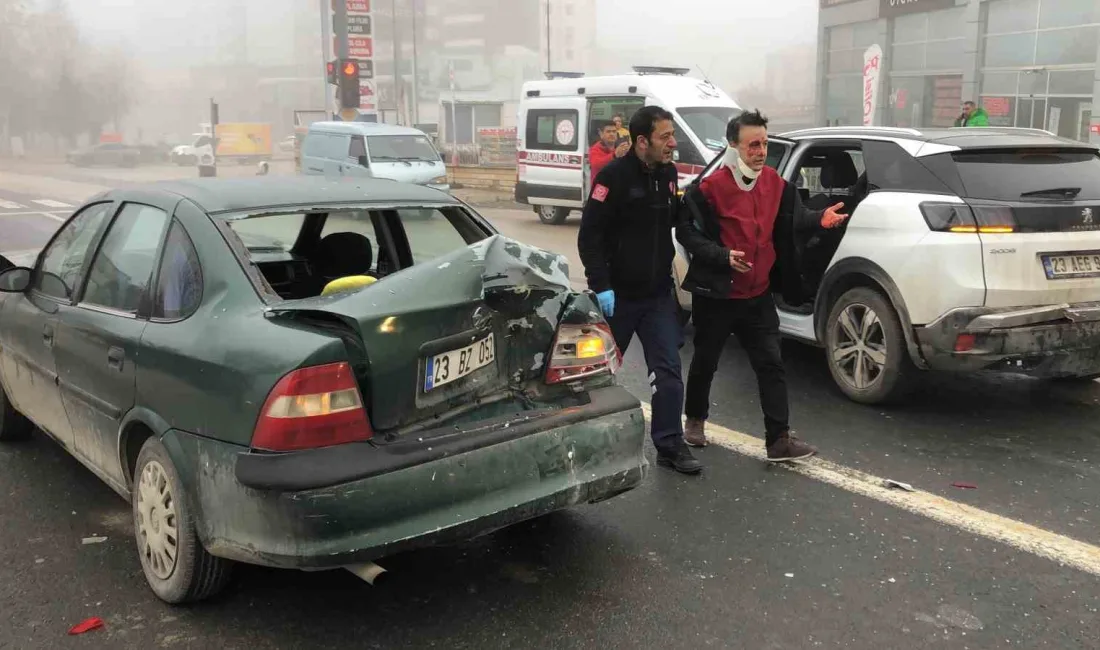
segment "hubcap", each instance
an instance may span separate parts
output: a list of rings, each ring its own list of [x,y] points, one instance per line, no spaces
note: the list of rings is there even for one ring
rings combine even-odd
[[[176,567],[179,543],[175,503],[164,467],[158,461],[151,461],[144,467],[139,481],[137,495],[137,510],[139,514],[138,529],[139,548],[143,562],[155,576],[163,580],[169,578]]]
[[[545,219],[549,220],[555,218],[556,209],[552,206],[540,206],[539,211],[540,215]]]
[[[878,381],[884,371],[887,357],[887,350],[883,328],[878,316],[870,307],[862,304],[850,304],[840,313],[831,348],[832,360],[846,383],[858,389],[866,389]]]

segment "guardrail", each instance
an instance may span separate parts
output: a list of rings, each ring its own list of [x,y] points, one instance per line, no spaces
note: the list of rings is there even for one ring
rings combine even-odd
[[[439,149],[446,157],[448,164],[453,164],[456,154],[458,166],[472,166],[502,168],[515,168],[518,141],[515,128],[480,128],[477,133],[476,142],[472,143],[454,145],[445,141],[440,143]]]

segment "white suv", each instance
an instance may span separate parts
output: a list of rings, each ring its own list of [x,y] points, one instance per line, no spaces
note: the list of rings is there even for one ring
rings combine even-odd
[[[1100,375],[1100,154],[1096,146],[1060,138],[1046,131],[995,127],[924,130],[877,127],[830,127],[789,132],[770,138],[769,161],[788,182],[797,182],[805,206],[817,209],[842,201],[851,217],[845,226],[795,242],[807,304],[787,305],[776,295],[783,334],[824,347],[831,374],[842,391],[855,402],[880,403],[901,397],[911,385],[918,369],[959,371],[1002,370],[1049,378],[1094,378]],[[685,251],[677,244],[676,274],[680,283],[687,271]],[[690,312],[690,296],[679,289],[681,308]],[[717,168],[714,161],[701,176]]]

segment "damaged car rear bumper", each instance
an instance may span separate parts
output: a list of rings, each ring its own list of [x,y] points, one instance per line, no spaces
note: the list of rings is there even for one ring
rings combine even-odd
[[[1100,373],[1100,303],[1084,303],[1008,309],[970,308],[953,310],[928,326],[914,328],[921,351],[931,369],[967,372],[986,370],[1012,371],[1042,378],[1086,377]]]
[[[649,468],[644,456],[645,424],[638,400],[618,385],[591,391],[589,404],[495,422],[477,429],[433,437],[426,431],[407,443],[359,444],[287,454],[242,453],[242,448],[176,431],[164,439],[177,463],[189,463],[195,469],[189,491],[198,510],[199,535],[212,555],[245,562],[284,568],[335,568],[421,547],[465,539],[570,506],[608,499],[639,486]]]

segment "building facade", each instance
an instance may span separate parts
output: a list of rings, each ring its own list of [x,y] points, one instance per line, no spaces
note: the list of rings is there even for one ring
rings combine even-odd
[[[818,124],[859,125],[863,120],[863,54],[869,46],[878,44],[883,52],[878,100],[873,108],[875,125],[919,128],[953,126],[964,101],[974,101],[988,113],[990,125],[1046,129],[1066,138],[1100,143],[1100,117],[1093,114],[1100,97],[1100,3],[1096,0],[820,0],[818,55]]]

